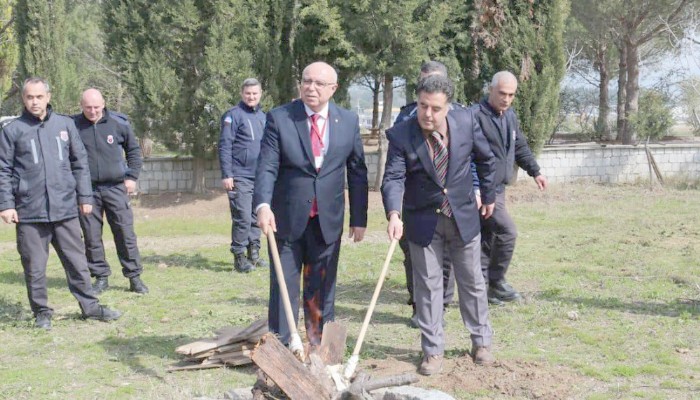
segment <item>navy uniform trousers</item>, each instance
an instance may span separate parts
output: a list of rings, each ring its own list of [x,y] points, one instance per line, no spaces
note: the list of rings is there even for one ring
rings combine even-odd
[[[260,229],[257,225],[257,215],[252,206],[254,186],[254,180],[245,178],[236,177],[234,180],[234,189],[228,192],[229,202],[232,219],[231,244],[230,250],[234,254],[242,254],[250,247],[260,248]]]
[[[294,321],[298,321],[300,294],[300,280],[303,275],[303,304],[305,325],[308,340],[311,345],[319,345],[323,328],[323,324],[334,320],[334,303],[338,262],[341,238],[329,244],[324,243],[318,217],[309,218],[304,234],[297,241],[278,241],[277,244],[285,280],[290,298]],[[279,334],[280,339],[284,344],[288,344],[290,340],[290,331],[286,318],[275,269],[271,268],[271,277],[269,302],[268,323],[270,330]]]
[[[129,197],[123,184],[118,184],[93,187],[94,204],[91,215],[80,215],[80,223],[83,230],[86,250],[86,254],[91,275],[95,277],[108,277],[111,273],[110,267],[106,259],[102,235],[105,214],[113,235],[119,260],[122,267],[122,273],[127,279],[142,275],[142,268],[139,251],[137,245],[137,239],[134,229],[134,219]]]
[[[93,292],[90,280],[90,275],[85,256],[85,248],[81,238],[80,226],[77,218],[71,218],[63,221],[42,223],[17,223],[16,228],[17,249],[21,258],[30,306],[35,315],[42,313],[53,313],[53,309],[48,306],[47,281],[46,272],[49,250],[48,245],[51,243],[59,258],[65,271],[69,289],[80,305],[83,315],[94,315],[100,312],[98,301]]]

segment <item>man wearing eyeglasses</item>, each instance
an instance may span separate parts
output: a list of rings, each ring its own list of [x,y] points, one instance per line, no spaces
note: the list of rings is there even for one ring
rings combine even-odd
[[[300,297],[300,280],[303,274],[303,305],[307,336],[312,347],[320,344],[323,324],[334,319],[334,303],[337,267],[344,217],[346,179],[349,195],[349,237],[356,242],[363,240],[367,219],[368,193],[368,179],[362,143],[360,137],[358,115],[329,102],[337,88],[337,72],[325,62],[314,62],[303,70],[299,99],[270,111],[267,115],[256,174],[254,194],[258,223],[263,233],[274,232],[295,321],[297,321]],[[283,343],[289,343],[290,329],[286,322],[275,271],[271,270],[268,324],[271,332],[278,333]]]

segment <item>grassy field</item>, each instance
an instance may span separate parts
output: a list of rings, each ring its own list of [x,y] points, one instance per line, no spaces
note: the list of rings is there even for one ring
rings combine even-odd
[[[495,335],[494,352],[500,363],[493,367],[476,369],[464,355],[470,343],[455,306],[448,310],[446,367],[441,376],[421,379],[419,386],[444,390],[459,399],[513,398],[650,399],[692,399],[700,396],[700,190],[651,190],[638,186],[555,185],[542,194],[529,181],[510,188],[508,205],[521,233],[508,280],[526,296],[524,302],[490,309]],[[228,325],[245,325],[266,315],[269,272],[261,269],[246,275],[232,273],[232,258],[228,251],[229,219],[225,196],[217,194],[204,197],[170,196],[140,198],[135,207],[140,247],[145,268],[144,279],[152,293],[142,297],[128,292],[128,281],[121,276],[113,244],[106,246],[113,269],[111,288],[100,297],[103,303],[124,311],[124,317],[113,323],[80,320],[77,302],[68,292],[63,271],[53,252],[48,265],[49,300],[55,311],[52,332],[34,330],[12,226],[0,226],[0,399],[188,399],[200,397],[222,398],[225,391],[254,384],[253,367],[169,373],[167,367],[181,360],[173,349]],[[406,326],[411,313],[406,301],[401,254],[396,253],[361,353],[361,368],[373,373],[414,371],[420,359],[419,332]],[[348,326],[350,352],[388,247],[379,196],[371,194],[370,224],[365,242],[342,245],[337,294],[337,318]]]

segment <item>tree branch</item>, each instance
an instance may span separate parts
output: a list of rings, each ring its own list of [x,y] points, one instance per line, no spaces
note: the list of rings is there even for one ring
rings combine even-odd
[[[14,15],[11,16],[11,17],[6,23],[0,30],[0,36],[2,36],[10,27],[13,24],[14,20]]]

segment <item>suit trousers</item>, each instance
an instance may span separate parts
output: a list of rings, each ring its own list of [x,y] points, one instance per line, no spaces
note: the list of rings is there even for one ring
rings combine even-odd
[[[143,270],[137,243],[137,239],[134,229],[134,219],[128,194],[123,183],[114,185],[97,187],[93,191],[93,197],[94,201],[92,213],[88,215],[81,215],[79,219],[84,235],[86,254],[91,275],[95,277],[106,277],[111,275],[111,269],[106,259],[103,238],[103,228],[105,215],[112,232],[119,260],[122,267],[122,274],[128,278],[140,276]]]
[[[48,246],[51,242],[61,262],[66,274],[69,290],[78,301],[83,315],[100,313],[98,301],[93,292],[90,280],[90,272],[88,268],[78,218],[73,218],[62,221],[46,223],[20,223],[16,224],[17,248],[20,255],[31,309],[35,315],[42,312],[54,313],[48,305],[47,282],[46,272],[49,250]]]
[[[452,303],[454,297],[455,281],[452,269],[452,264],[447,253],[445,255],[443,273],[443,304],[445,308]],[[399,241],[399,245],[404,255],[404,263],[403,261],[406,279],[406,286],[409,296],[408,305],[414,305],[415,303],[413,295],[413,269],[411,262],[408,240],[403,236]]]
[[[260,249],[260,229],[257,225],[257,216],[252,206],[253,201],[254,179],[238,178],[234,178],[234,189],[228,192],[229,202],[232,218],[231,245],[230,249],[233,254],[242,254],[246,251],[248,246]]]
[[[421,344],[424,355],[444,355],[444,331],[442,325],[443,308],[442,303],[443,294],[442,273],[444,254],[449,253],[453,266],[458,294],[460,311],[464,325],[470,333],[473,346],[490,346],[493,334],[489,319],[486,286],[480,270],[479,256],[480,240],[479,234],[468,243],[462,242],[455,220],[441,214],[438,218],[438,222],[431,242],[426,248],[409,241],[409,245],[414,272],[414,294],[418,323],[421,333]]]
[[[319,345],[324,323],[334,321],[334,302],[336,285],[337,269],[341,238],[327,245],[323,239],[317,216],[309,219],[305,230],[301,238],[293,242],[283,241],[277,241],[280,259],[291,303],[294,322],[298,321],[300,293],[300,280],[303,275],[303,303],[305,327],[308,340],[311,345]],[[270,268],[271,273],[268,318],[269,330],[278,334],[282,343],[288,344],[290,337],[290,331],[286,318],[277,278],[274,268]]]
[[[497,281],[505,278],[506,273],[508,269],[513,256],[516,242],[517,234],[516,226],[506,208],[505,199],[505,190],[497,193],[494,211],[491,217],[486,220],[481,220],[482,225],[481,230],[481,266],[483,275],[487,282]]]

